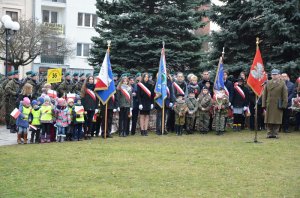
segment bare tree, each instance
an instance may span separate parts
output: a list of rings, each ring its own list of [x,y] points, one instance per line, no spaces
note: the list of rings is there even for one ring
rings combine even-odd
[[[66,57],[71,55],[72,51],[71,44],[67,39],[62,37],[59,33],[48,26],[43,25],[37,22],[37,20],[25,20],[19,19],[20,26],[20,30],[14,33],[14,35],[10,37],[8,45],[8,64],[12,64],[16,70],[20,66],[24,66],[29,64],[34,61],[36,57],[42,54],[53,55],[57,55]],[[0,54],[0,59],[5,61],[6,57],[5,51],[6,47],[5,45],[6,43],[5,36],[3,35],[0,40],[0,48],[3,53]],[[50,47],[49,46],[50,43],[56,43]],[[3,26],[0,32],[4,32]]]

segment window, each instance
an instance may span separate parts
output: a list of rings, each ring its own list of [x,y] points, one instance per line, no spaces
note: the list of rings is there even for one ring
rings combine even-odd
[[[89,56],[90,44],[78,43],[77,44],[77,50],[76,55],[79,56],[87,57]]]
[[[58,21],[58,13],[53,11],[45,10],[43,10],[42,13],[42,18],[43,22],[50,23],[55,23],[55,25]]]
[[[82,26],[83,25],[82,21],[83,23],[83,13],[78,13],[78,26]]]
[[[93,27],[95,27],[97,23],[97,16],[96,14],[82,13],[78,13],[78,26]]]
[[[17,21],[18,19],[18,12],[10,11],[6,11],[6,15],[9,15],[11,17],[12,21]]]

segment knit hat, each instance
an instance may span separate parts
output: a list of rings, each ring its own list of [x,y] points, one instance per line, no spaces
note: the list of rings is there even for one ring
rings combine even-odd
[[[64,98],[58,98],[57,100],[57,104],[60,106],[65,106],[66,104],[66,102]]]
[[[202,90],[206,89],[207,91],[208,89],[208,87],[207,86],[203,86]]]
[[[38,104],[37,100],[33,100],[31,104],[33,106],[38,105]]]
[[[194,93],[194,89],[193,88],[189,88],[188,90],[188,94],[193,93]]]
[[[51,102],[51,100],[49,96],[47,94],[44,98],[44,102],[49,101],[47,102]]]
[[[43,104],[44,102],[44,98],[42,97],[38,97],[37,99],[40,104]]]
[[[28,97],[24,97],[23,100],[23,104],[26,105],[30,105],[30,99]]]
[[[74,100],[71,98],[70,97],[67,101],[68,104],[72,102],[74,103]]]

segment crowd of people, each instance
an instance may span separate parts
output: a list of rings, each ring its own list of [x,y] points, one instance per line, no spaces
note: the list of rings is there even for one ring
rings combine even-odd
[[[267,130],[267,138],[278,138],[278,131],[290,132],[289,126],[290,116],[293,112],[296,118],[295,130],[299,130],[300,124],[300,76],[294,84],[290,80],[288,74],[284,73],[280,74],[279,70],[273,69],[271,73],[271,79],[261,85],[265,87],[263,95],[257,101],[254,93],[247,84],[247,76],[245,72],[241,72],[238,78],[232,81],[228,80],[228,72],[224,70],[224,83],[225,87],[217,92],[213,91],[214,83],[211,79],[208,71],[202,72],[200,80],[195,74],[189,74],[185,77],[181,71],[172,76],[167,68],[167,97],[162,108],[156,104],[155,81],[148,73],[138,73],[134,76],[123,73],[119,80],[117,75],[114,76],[116,92],[108,101],[107,106],[102,104],[94,91],[98,74],[82,74],[74,73],[72,80],[70,73],[64,73],[64,80],[60,83],[49,84],[45,80],[39,82],[37,73],[31,71],[26,73],[27,77],[19,81],[18,71],[9,72],[7,78],[3,78],[0,82],[0,108],[6,111],[5,119],[7,128],[12,133],[17,133],[17,142],[26,144],[29,138],[31,143],[38,143],[72,141],[79,141],[83,139],[90,139],[95,136],[100,136],[104,138],[112,138],[112,122],[118,115],[118,133],[120,137],[136,135],[138,122],[141,136],[148,136],[149,120],[150,112],[156,108],[156,135],[164,135],[174,131],[179,137],[184,133],[188,134],[199,133],[204,134],[214,130],[217,136],[224,134],[229,117],[233,117],[232,130],[241,131],[247,127],[251,130],[255,130],[255,108],[257,112],[257,124],[258,130]],[[17,116],[11,112],[17,112]],[[161,122],[164,115],[164,123]],[[31,137],[26,136],[30,132]]]

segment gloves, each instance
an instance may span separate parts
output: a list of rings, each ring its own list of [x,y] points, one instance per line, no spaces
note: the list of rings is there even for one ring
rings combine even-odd
[[[118,106],[117,111],[120,112],[120,107],[119,108]]]
[[[132,112],[133,108],[130,108],[130,112]]]
[[[170,102],[169,105],[170,109],[171,108],[173,107],[173,103]]]
[[[139,110],[142,110],[143,109],[143,105],[139,105]]]
[[[95,114],[96,114],[100,111],[98,109],[95,109]]]
[[[152,103],[151,105],[151,109],[153,109],[154,105]]]
[[[114,114],[116,111],[117,113],[117,109],[113,109]]]
[[[233,110],[233,106],[231,106],[232,111]]]
[[[242,109],[245,111],[246,111],[248,107],[246,106]]]

